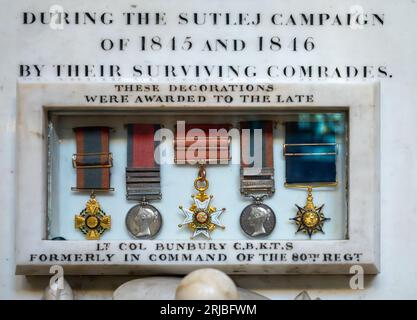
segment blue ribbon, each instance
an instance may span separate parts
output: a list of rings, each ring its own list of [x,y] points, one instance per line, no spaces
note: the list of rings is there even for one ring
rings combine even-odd
[[[336,182],[336,146],[335,127],[334,123],[321,121],[319,122],[285,122],[285,150],[286,172],[286,183],[291,184],[300,184],[331,183]]]

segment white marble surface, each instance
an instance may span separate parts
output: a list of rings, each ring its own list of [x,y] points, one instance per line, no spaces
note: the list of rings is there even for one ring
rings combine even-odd
[[[410,159],[417,158],[417,147],[414,140],[417,133],[415,124],[417,99],[415,93],[417,67],[415,61],[417,46],[413,40],[417,37],[415,24],[417,13],[415,1],[346,1],[337,3],[327,0],[314,1],[299,1],[291,4],[292,8],[288,8],[288,3],[283,1],[267,1],[262,5],[256,2],[257,10],[271,11],[271,5],[275,10],[288,11],[327,11],[348,10],[349,6],[358,5],[386,14],[387,19],[384,28],[356,30],[323,27],[311,29],[307,28],[298,29],[288,28],[284,32],[316,35],[323,34],[319,41],[323,49],[316,54],[301,54],[282,53],[278,57],[282,64],[299,62],[321,64],[327,63],[350,64],[387,64],[393,77],[382,80],[381,137],[381,238],[381,275],[366,277],[365,290],[349,290],[349,276],[233,276],[239,287],[249,288],[275,299],[293,299],[302,289],[307,289],[312,297],[319,296],[324,299],[416,298],[417,273],[416,266],[417,235],[414,230],[417,220],[416,180],[409,178],[417,175],[417,168]],[[1,221],[0,228],[0,298],[40,299],[43,290],[49,281],[49,277],[32,277],[14,276],[14,223],[15,188],[14,184],[15,158],[14,154],[16,93],[15,86],[18,62],[43,63],[65,59],[104,62],[113,62],[122,56],[111,59],[90,45],[95,33],[92,27],[83,39],[79,32],[80,46],[67,47],[74,34],[73,29],[61,32],[57,38],[51,31],[36,28],[24,30],[15,20],[22,10],[29,8],[33,9],[41,4],[46,8],[57,1],[47,1],[8,2],[1,0],[2,7],[8,9],[0,12],[1,29],[0,40],[5,46],[1,54],[0,67],[0,154],[2,158],[0,169],[2,180],[0,184]],[[87,277],[67,277],[67,279],[80,299],[111,298],[113,290],[132,277]],[[58,1],[65,6],[76,4],[82,7],[96,8],[96,3],[81,1]],[[277,54],[265,54],[255,62],[261,64],[277,62]],[[222,8],[224,1],[209,1],[200,5]],[[161,54],[145,58],[154,62],[162,60],[167,57]],[[197,56],[195,60],[216,61],[218,57]],[[114,9],[114,1],[103,1],[101,5]],[[137,34],[138,28],[130,28],[130,34]],[[246,59],[233,56],[228,61]],[[151,1],[155,5],[162,5],[162,1]],[[179,5],[172,1],[172,8]],[[129,61],[123,56],[122,63]],[[138,58],[132,55],[130,60]]]

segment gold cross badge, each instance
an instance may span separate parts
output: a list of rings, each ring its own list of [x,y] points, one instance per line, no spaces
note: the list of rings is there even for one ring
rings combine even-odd
[[[75,227],[85,234],[87,240],[99,240],[104,231],[108,230],[111,226],[111,217],[104,212],[101,208],[99,202],[95,199],[95,195],[92,193],[89,200],[84,208],[79,215],[75,215]]]

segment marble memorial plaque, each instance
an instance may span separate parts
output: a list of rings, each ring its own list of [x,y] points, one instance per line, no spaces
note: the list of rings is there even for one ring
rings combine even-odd
[[[18,181],[21,197],[17,207],[17,233],[26,235],[17,238],[16,255],[16,273],[21,274],[47,274],[51,265],[58,264],[64,267],[66,274],[183,274],[201,267],[215,267],[232,274],[349,274],[351,266],[360,265],[369,275],[379,271],[379,183],[378,179],[379,109],[379,87],[377,83],[365,84],[328,84],[270,83],[234,84],[234,91],[229,93],[229,102],[217,99],[217,89],[226,84],[183,84],[155,83],[146,85],[148,93],[141,92],[143,85],[114,82],[99,83],[85,82],[81,83],[21,83],[18,87],[18,137]],[[193,118],[203,111],[225,117],[235,114],[263,114],[267,116],[298,111],[308,112],[343,112],[347,113],[349,154],[346,161],[347,200],[346,215],[340,215],[341,233],[310,240],[295,234],[289,219],[284,220],[282,210],[276,210],[278,223],[272,234],[264,238],[247,238],[239,228],[239,214],[245,203],[240,197],[238,202],[228,199],[228,192],[222,197],[221,192],[216,192],[218,202],[230,201],[227,229],[217,231],[211,240],[190,240],[188,233],[176,229],[181,219],[174,207],[169,210],[170,205],[178,203],[178,193],[181,173],[169,172],[161,166],[163,201],[155,204],[163,215],[164,224],[158,236],[151,240],[136,240],[129,237],[124,222],[127,209],[133,205],[126,202],[122,209],[114,199],[124,199],[123,186],[125,160],[120,155],[124,153],[115,142],[113,171],[115,190],[113,194],[100,197],[100,201],[112,215],[112,229],[98,241],[85,241],[79,233],[64,232],[72,225],[64,220],[73,216],[72,206],[77,207],[83,196],[70,194],[69,188],[75,176],[68,174],[60,178],[60,171],[70,166],[70,161],[56,161],[61,156],[53,151],[56,146],[65,147],[66,141],[52,137],[69,129],[57,127],[50,132],[54,117],[70,117],[69,122],[84,123],[90,114],[90,123],[112,120],[114,115],[129,117],[140,112],[141,116],[178,114]],[[262,102],[243,98],[251,94],[251,86],[268,89],[269,98]],[[267,204],[273,208],[275,199],[285,200],[282,176],[278,176],[278,192]],[[282,236],[280,229],[292,230],[292,237]],[[50,239],[64,234],[67,240],[56,241]],[[304,99],[275,100],[284,97],[304,97]],[[118,119],[114,124],[116,132],[124,132],[119,129]],[[31,166],[27,166],[24,159],[31,158]],[[62,199],[69,197],[72,201],[64,203]],[[152,101],[144,101],[145,97],[153,97]],[[239,169],[237,164],[229,173]],[[207,168],[208,174],[217,170]],[[97,119],[97,111],[102,116]],[[217,188],[225,188],[224,183]]]

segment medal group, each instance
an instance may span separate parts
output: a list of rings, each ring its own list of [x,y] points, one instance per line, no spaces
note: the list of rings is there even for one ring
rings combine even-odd
[[[305,204],[295,204],[296,215],[291,219],[296,227],[295,231],[305,233],[310,239],[316,232],[322,232],[326,221],[330,220],[324,213],[324,205],[315,205],[313,197],[313,189],[319,187],[336,187],[336,165],[337,147],[335,130],[331,123],[320,121],[289,121],[284,123],[285,140],[282,148],[285,161],[285,188],[306,188],[307,196]],[[194,181],[195,194],[191,195],[191,204],[187,206],[179,205],[179,212],[184,218],[177,226],[191,230],[191,239],[200,238],[211,239],[211,233],[217,228],[225,228],[220,219],[226,208],[215,208],[213,196],[208,193],[209,185],[207,174],[207,168],[212,165],[229,165],[231,158],[230,150],[231,140],[228,132],[233,126],[229,124],[186,124],[184,136],[176,128],[173,145],[175,165],[191,165],[196,167],[196,177]],[[272,208],[265,204],[264,200],[273,196],[275,192],[274,165],[274,121],[259,120],[239,122],[240,144],[240,194],[252,202],[242,209],[240,217],[240,226],[245,235],[252,238],[260,238],[269,236],[276,226],[276,217]],[[138,202],[128,212],[125,219],[127,230],[133,239],[152,239],[156,237],[162,225],[162,213],[151,203],[162,199],[161,186],[161,172],[157,150],[159,143],[155,137],[162,125],[156,124],[135,123],[126,125],[127,149],[127,160],[125,172],[126,200]],[[110,127],[78,127],[74,129],[76,143],[76,152],[71,160],[76,171],[76,186],[73,191],[89,192],[90,198],[81,212],[75,216],[75,228],[79,229],[88,240],[98,240],[103,233],[111,228],[111,217],[104,212],[96,198],[98,193],[114,190],[110,187],[110,171],[113,164],[113,156],[109,149]]]

